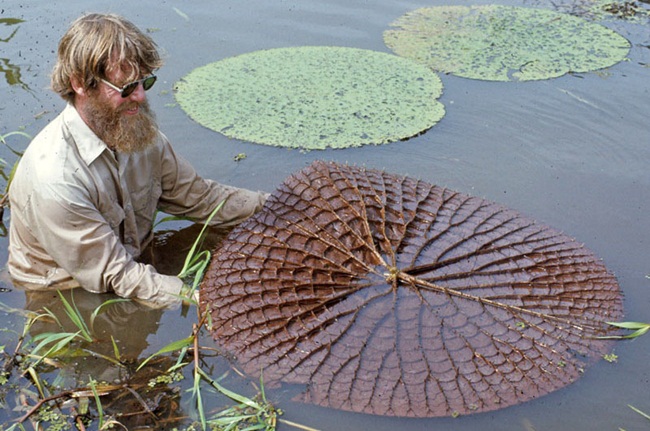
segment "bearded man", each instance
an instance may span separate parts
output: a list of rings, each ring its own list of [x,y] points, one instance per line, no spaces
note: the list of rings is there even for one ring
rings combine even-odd
[[[87,14],[74,21],[59,43],[57,62],[52,73],[52,89],[68,102],[66,108],[34,138],[20,160],[9,191],[11,210],[10,237],[8,269],[15,285],[41,289],[77,286],[96,293],[112,292],[120,296],[167,304],[175,302],[184,291],[182,281],[177,277],[160,274],[150,265],[136,261],[152,238],[156,210],[204,222],[221,201],[226,201],[211,223],[226,226],[238,223],[262,208],[268,194],[224,185],[200,177],[188,162],[175,153],[166,137],[160,132],[144,94],[156,81],[155,71],[163,65],[154,41],[125,18],[111,14]]]

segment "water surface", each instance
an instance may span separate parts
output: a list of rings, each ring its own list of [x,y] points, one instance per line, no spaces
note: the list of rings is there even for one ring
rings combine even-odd
[[[394,19],[413,9],[442,3],[391,0],[255,1],[69,1],[28,2],[2,0],[0,18],[21,18],[24,22],[0,27],[0,133],[23,129],[33,136],[63,108],[63,101],[47,89],[58,40],[72,20],[86,11],[107,11],[121,13],[149,32],[166,54],[166,65],[160,70],[158,83],[148,94],[162,127],[179,153],[188,158],[202,175],[242,187],[272,191],[288,175],[319,159],[353,163],[407,175],[501,203],[574,236],[594,251],[617,276],[625,296],[625,320],[650,321],[650,264],[647,253],[650,246],[650,26],[613,20],[604,23],[632,41],[629,60],[602,71],[526,83],[498,83],[443,76],[446,117],[429,132],[405,142],[343,150],[301,152],[230,140],[193,122],[173,101],[172,84],[199,65],[260,49],[312,45],[344,46],[390,52],[383,44],[382,33]],[[648,430],[648,421],[628,408],[628,403],[650,413],[650,335],[634,341],[615,344],[618,363],[598,362],[576,383],[537,400],[494,412],[453,419],[396,419],[341,412],[291,403],[281,391],[270,395],[281,401],[285,418],[324,430],[411,430],[434,429],[459,430]],[[186,337],[197,317],[193,310],[148,311],[136,308],[106,319],[102,332],[119,336],[119,343],[135,358],[152,353],[170,341]],[[169,261],[183,259],[182,247],[197,231],[180,224],[168,226],[174,231],[162,237],[161,245],[171,243]],[[0,302],[21,308],[31,308],[49,298],[35,299],[21,291],[12,289],[0,294]],[[90,309],[95,305],[90,295],[79,295],[75,298]],[[0,260],[6,261],[7,237],[0,238]],[[1,147],[0,157],[12,162],[16,157]],[[5,326],[16,327],[13,318],[1,314]],[[237,163],[232,158],[244,152],[248,158]],[[526,6],[553,7],[550,3],[536,2]],[[454,0],[447,4],[483,4]],[[10,141],[24,147],[25,141],[18,138]],[[525,5],[515,0],[509,5]]]

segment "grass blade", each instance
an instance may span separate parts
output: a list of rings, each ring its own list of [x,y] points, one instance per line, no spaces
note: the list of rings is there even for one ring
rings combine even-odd
[[[606,322],[608,325],[613,326],[620,328],[627,329],[639,329],[646,328],[650,327],[650,324],[646,323],[638,322]]]
[[[61,291],[59,289],[58,293],[63,303],[66,313],[73,323],[79,329],[79,333],[86,341],[91,342],[93,341],[90,331],[83,318],[74,301],[72,291],[71,294],[71,303],[67,301]]]
[[[650,415],[647,414],[637,408],[633,406],[628,404],[629,409],[630,408],[642,416],[649,420],[650,420]]]
[[[165,346],[155,353],[146,358],[138,367],[136,371],[140,370],[147,363],[156,356],[166,353],[172,352],[186,348],[191,345],[194,341],[194,335],[191,335],[186,338],[172,342]]]
[[[89,385],[92,391],[95,401],[98,414],[99,428],[102,429],[104,424],[104,414],[103,409],[96,386],[96,382],[91,376],[89,379]]]
[[[204,378],[216,389],[224,395],[230,398],[235,401],[257,410],[263,410],[262,406],[249,398],[231,391],[220,385],[217,381],[213,379],[209,376],[202,370],[198,369],[203,378]]]
[[[310,427],[300,424],[284,419],[278,419],[278,421],[290,426],[300,429],[308,431],[318,431],[320,430]]]
[[[53,344],[48,351],[41,356],[46,357],[60,350],[67,345],[79,335],[79,332],[71,333],[65,332],[67,333],[45,333],[37,335],[33,339],[35,342],[40,340],[40,343],[30,352],[30,356],[36,356],[46,345]]]
[[[646,323],[638,322],[606,322],[608,325],[623,329],[636,330],[629,334],[623,335],[619,335],[601,336],[597,338],[604,339],[631,339],[636,338],[650,331],[650,324]]]
[[[199,367],[195,367],[194,373],[193,396],[196,397],[196,402],[197,410],[203,431],[207,429],[206,424],[206,420],[202,401],[202,397],[200,387],[201,376],[198,374],[202,372]]]
[[[196,240],[193,244],[187,256],[183,267],[179,275],[178,274],[179,278],[183,278],[189,276],[188,270],[190,266],[191,266],[195,259],[196,250],[201,246],[206,235],[207,229],[211,220],[216,214],[223,206],[227,200],[223,200],[217,205],[208,218],[202,228]]]
[[[180,216],[168,216],[162,218],[154,223],[153,227],[154,229],[159,225],[166,222],[175,221],[186,221],[190,220],[186,217]]]
[[[29,374],[33,381],[36,386],[41,398],[45,398],[45,394],[39,377],[35,369],[31,366],[27,368],[26,372]]]
[[[118,347],[113,335],[111,335],[111,339],[113,350],[114,355],[116,360],[119,362],[121,361],[121,355]]]

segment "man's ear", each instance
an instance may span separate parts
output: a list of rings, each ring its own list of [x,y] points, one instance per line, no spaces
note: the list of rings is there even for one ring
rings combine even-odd
[[[77,77],[71,77],[70,79],[72,88],[76,94],[76,95],[81,96],[85,95],[85,89],[83,85],[81,84],[81,80]]]

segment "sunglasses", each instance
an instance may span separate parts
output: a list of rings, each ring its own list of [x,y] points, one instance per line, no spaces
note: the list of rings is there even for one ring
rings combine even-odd
[[[142,83],[143,89],[146,91],[152,87],[156,81],[157,78],[154,74],[149,76],[129,83],[120,88],[115,85],[104,79],[100,80],[116,91],[119,92],[122,98],[125,98],[131,95],[137,88],[140,83]]]

